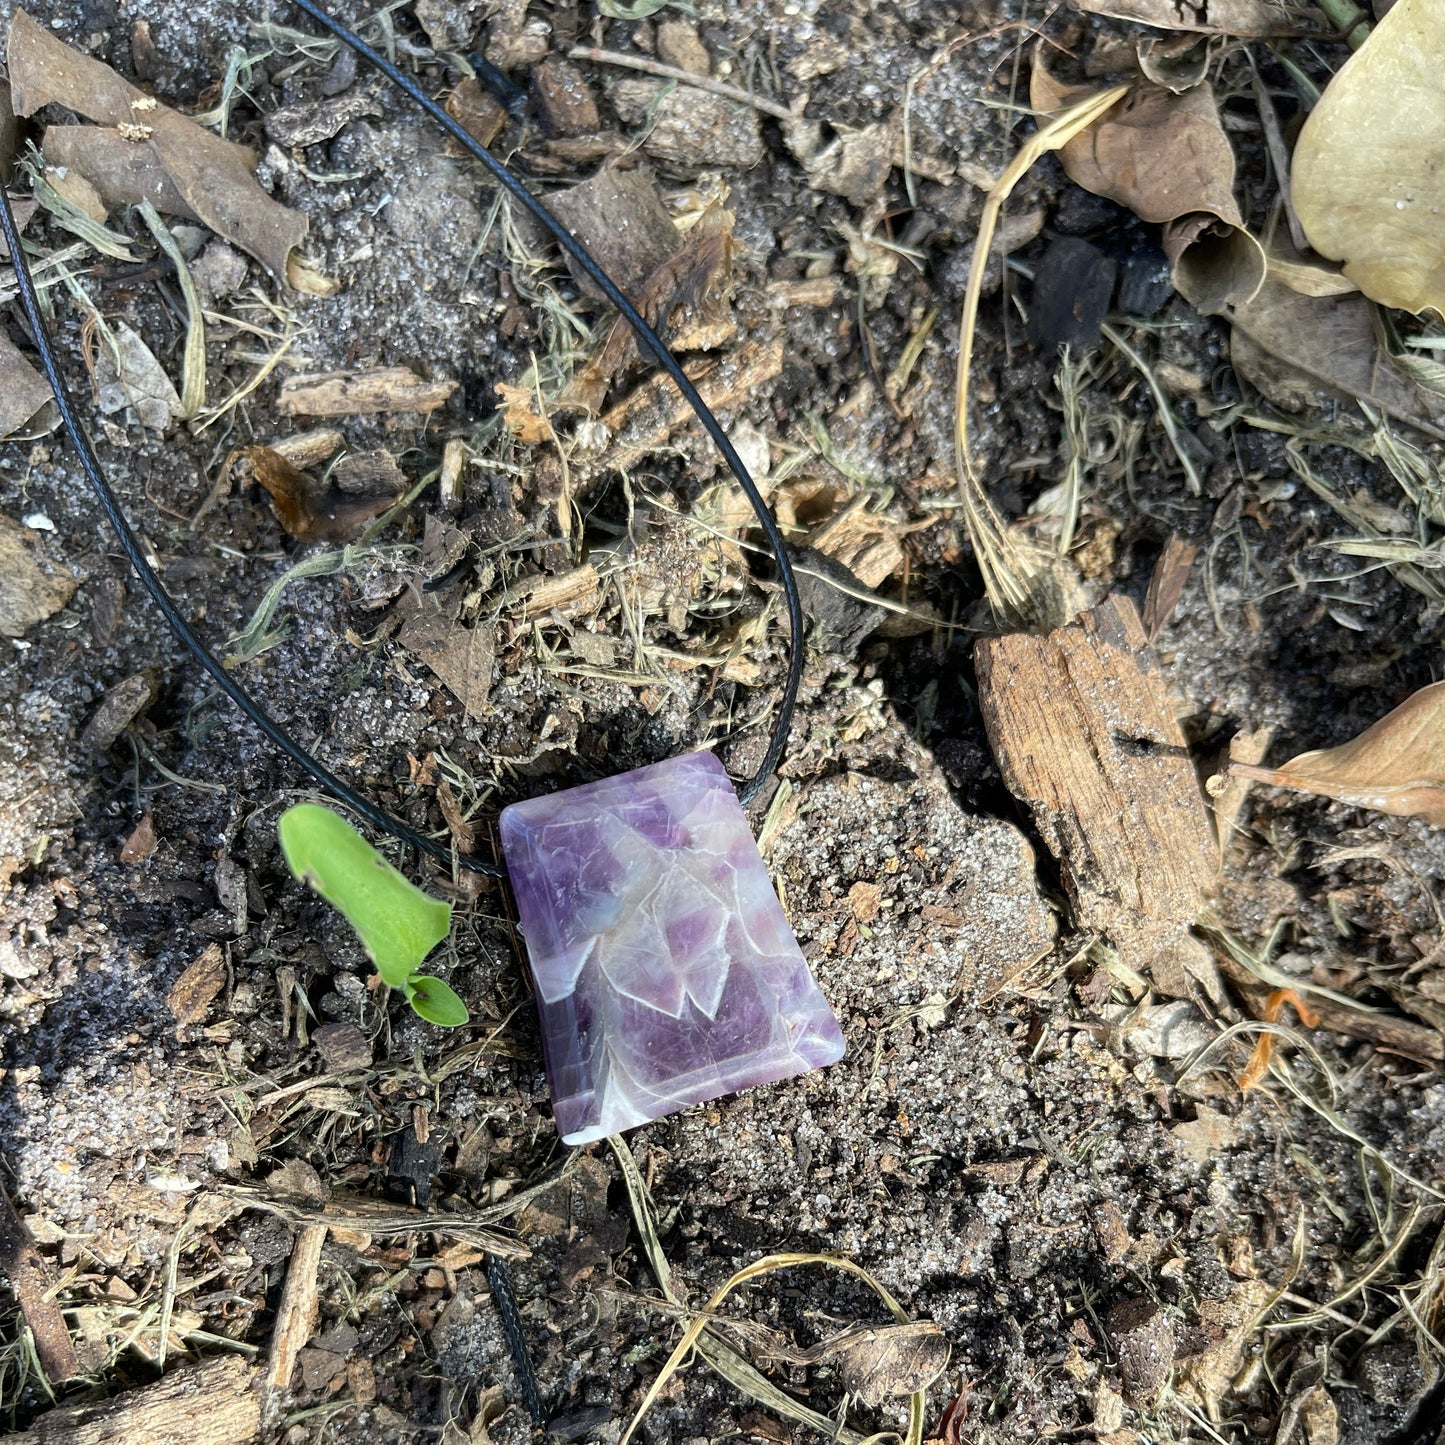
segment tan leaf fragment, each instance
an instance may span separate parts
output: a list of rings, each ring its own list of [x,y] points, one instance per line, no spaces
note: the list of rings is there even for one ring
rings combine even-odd
[[[51,397],[51,390],[47,381],[26,359],[7,334],[0,330],[0,438],[8,437],[26,424]]]
[[[1231,311],[1233,361],[1242,375],[1285,411],[1298,411],[1320,403],[1322,390],[1328,398],[1364,402],[1435,437],[1445,438],[1438,404],[1382,348],[1368,302],[1361,294],[1308,297],[1270,276],[1255,298]]]
[[[274,513],[288,534],[300,541],[346,542],[354,540],[368,523],[396,502],[397,491],[359,493],[344,491],[297,468],[276,451],[263,445],[240,448],[236,454],[249,465],[253,476],[268,493]]]
[[[69,602],[77,587],[77,581],[67,572],[49,565],[38,555],[29,530],[0,513],[0,635],[19,638],[31,626],[48,618]]]
[[[130,160],[138,169],[130,176],[137,188],[123,195],[107,186],[113,173],[84,165],[78,153],[72,160],[110,206],[136,204],[147,198],[162,212],[198,220],[255,256],[279,279],[286,279],[288,254],[304,240],[308,224],[305,215],[272,199],[254,179],[255,153],[224,140],[126,82],[108,66],[65,44],[23,10],[17,10],[10,26],[7,55],[15,112],[26,117],[47,104],[60,104],[113,131],[107,143],[109,160],[122,161],[120,146],[136,154]],[[120,128],[135,126],[139,116],[149,133],[144,139],[128,140]],[[47,151],[47,164],[64,164]]]
[[[1292,198],[1310,244],[1324,256],[1345,262],[1344,273],[1373,301],[1414,312],[1429,310],[1445,315],[1445,175],[1439,160],[1445,145],[1445,93],[1439,78],[1445,59],[1445,8],[1436,0],[1399,0],[1330,82],[1302,130],[1292,161]]]
[[[947,1366],[952,1345],[935,1322],[921,1321],[888,1325],[855,1325],[804,1351],[772,1346],[758,1352],[765,1357],[803,1366],[829,1363],[836,1367],[846,1389],[868,1407],[877,1407],[890,1397],[906,1396],[928,1388]]]
[[[1083,13],[1145,24],[1168,30],[1181,30],[1240,37],[1257,38],[1299,30],[1308,17],[1308,12],[1300,8],[1267,0],[1070,0],[1071,7]]]
[[[1235,157],[1220,120],[1212,87],[1206,81],[1180,94],[1155,84],[1138,84],[1105,117],[1062,147],[1059,155],[1068,176],[1085,189],[1125,205],[1143,220],[1165,225],[1163,241],[1177,290],[1202,312],[1213,313],[1253,297],[1265,280],[1266,262],[1262,246],[1247,232],[1234,195]],[[1031,102],[1037,111],[1056,113],[1091,92],[1089,87],[1071,87],[1056,81],[1037,56],[1032,69]]]
[[[1445,682],[1426,685],[1350,742],[1334,748],[1304,752],[1275,770],[1232,761],[1227,775],[1331,798],[1350,805],[1398,816],[1416,816],[1432,826],[1445,827]]]

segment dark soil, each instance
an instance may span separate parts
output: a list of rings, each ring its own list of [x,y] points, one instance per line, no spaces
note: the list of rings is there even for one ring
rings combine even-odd
[[[1070,924],[1056,872],[993,768],[975,701],[972,639],[993,625],[952,503],[955,328],[982,193],[967,180],[889,175],[862,201],[814,190],[773,117],[761,118],[762,163],[746,170],[633,156],[668,197],[725,184],[737,239],[734,348],[783,337],[781,371],[723,418],[770,441],[773,467],[876,498],[907,558],[878,591],[942,619],[914,636],[886,636],[845,615],[814,634],[780,797],[755,809],[791,920],[850,1043],[838,1067],[666,1118],[631,1134],[679,1293],[695,1305],[759,1255],[786,1250],[847,1254],[953,1342],[952,1362],[928,1393],[929,1432],[961,1395],[949,1440],[1428,1440],[1437,1423],[1445,1084],[1424,1062],[1326,1031],[1290,1067],[1303,1092],[1333,1101],[1333,1125],[1279,1084],[1240,1094],[1247,1038],[1184,1070],[1219,1027],[1195,1006],[1126,992]],[[560,1163],[531,1003],[503,888],[393,856],[459,907],[459,928],[438,968],[473,1010],[467,1030],[437,1031],[382,991],[347,925],[288,877],[274,820],[306,785],[218,696],[141,595],[61,435],[0,446],[0,509],[50,519],[37,544],[81,581],[73,603],[0,652],[0,1143],[10,1192],[50,1264],[94,1390],[116,1393],[154,1378],[169,1258],[174,1312],[168,1360],[268,1346],[292,1230],[227,1192],[303,1159],[328,1190],[456,1212],[502,1202]],[[286,590],[286,635],[236,675],[318,758],[414,826],[446,836],[437,779],[475,810],[480,851],[507,802],[711,744],[741,778],[758,759],[784,677],[786,639],[775,621],[746,648],[747,681],[723,675],[731,631],[775,597],[764,562],[744,587],[721,581],[686,523],[724,473],[694,427],[618,476],[582,465],[570,536],[540,486],[549,449],[512,443],[492,390],[558,350],[556,332],[520,291],[539,282],[592,323],[601,316],[560,267],[518,268],[484,179],[376,80],[356,79],[379,113],[302,152],[267,146],[263,114],[318,95],[328,68],[279,49],[251,74],[232,112],[232,135],[259,146],[266,185],[310,218],[309,254],[343,285],[332,300],[287,296],[297,335],[278,374],[397,364],[461,383],[437,414],[340,423],[350,449],[386,448],[417,481],[456,436],[473,446],[463,517],[474,545],[459,581],[496,642],[491,696],[474,718],[394,636],[393,599],[438,570],[423,546],[434,490],[379,540],[407,546]],[[1206,772],[1235,730],[1274,727],[1273,759],[1343,741],[1440,672],[1441,604],[1323,545],[1349,528],[1299,480],[1228,361],[1228,328],[1171,295],[1118,323],[1172,376],[1175,411],[1205,458],[1202,494],[1190,493],[1137,370],[1105,345],[1083,388],[1095,435],[1130,439],[1091,469],[1076,548],[1086,599],[1144,590],[1171,533],[1196,541],[1200,559],[1156,646]],[[322,1258],[319,1331],[267,1441],[532,1439],[483,1263],[440,1233],[396,1238],[333,1235]],[[912,103],[912,143],[923,156],[999,172],[1027,133],[1025,5],[696,0],[691,18],[716,70],[845,131],[887,119],[940,47],[968,32]],[[1443,835],[1421,823],[1256,791],[1219,905],[1226,927],[1258,950],[1278,921],[1277,968],[1439,1026]],[[531,1253],[511,1264],[526,1339],[558,1438],[616,1442],[684,1327],[660,1301],[609,1149],[591,1146],[561,1181],[503,1224]],[[308,553],[226,465],[232,449],[289,435],[272,378],[211,429],[149,432],[125,412],[93,426],[98,449],[180,605],[217,647],[244,628],[269,584]],[[1002,512],[1017,518],[1063,475],[1057,363],[1025,337],[1030,281],[1012,271],[984,302],[975,361],[977,449]],[[212,106],[231,46],[261,52],[254,16],[307,28],[282,5],[206,0],[34,0],[33,13],[57,34],[133,76],[132,25],[150,23],[149,87],[183,111]],[[443,50],[544,38],[652,55],[659,22],[598,18],[593,7],[433,0],[415,7]],[[1157,235],[1069,183],[1050,159],[1014,195],[1007,213],[1042,221],[1016,256],[1032,271],[1056,236],[1085,234],[1127,263],[1158,267]],[[802,1347],[883,1310],[856,1280],[815,1267],[759,1280],[728,1308]],[[695,1363],[669,1383],[641,1429],[652,1442],[806,1438]],[[107,263],[81,279],[105,317],[133,325],[175,376],[185,335],[173,294]],[[505,589],[591,561],[605,577],[586,616],[525,618]],[[0,1295],[0,1431],[46,1406],[8,1296]],[[105,754],[83,746],[80,729],[120,682],[158,668],[159,698]],[[204,1021],[177,1025],[166,997],[209,944],[222,948],[227,979]],[[544,193],[595,168],[557,161],[534,109],[492,147],[528,160]],[[216,326],[209,358],[213,401],[255,372],[261,341]],[[1140,1376],[1121,1305],[1155,1304],[1174,1375]],[[1314,459],[1344,490],[1405,507],[1385,469],[1322,447]],[[407,6],[390,12],[403,57],[433,93],[455,81]],[[361,1028],[373,1067],[331,1074],[310,1037],[335,1021]],[[848,235],[896,242],[890,279],[868,278],[869,359]],[[775,1378],[827,1413],[843,1399],[835,1371],[773,1365]],[[932,306],[940,314],[896,409],[879,392]],[[1122,27],[1063,11],[1045,29],[1076,55]],[[55,332],[83,399],[80,313],[57,292]],[[1236,128],[1247,196],[1269,203],[1259,132]],[[620,131],[617,70],[582,65],[606,130]],[[1248,68],[1238,50],[1222,63],[1226,114],[1247,117]],[[778,305],[778,284],[833,275],[830,305]],[[613,664],[559,670],[578,632],[608,640]],[[905,1402],[849,1411],[858,1429],[903,1429]],[[279,330],[243,287],[218,306]],[[121,849],[148,817],[155,850],[128,864]],[[714,662],[666,668],[657,655],[692,650]],[[32,233],[47,250],[70,240],[39,217]],[[253,262],[245,287],[280,294]],[[1350,1288],[1405,1236],[1366,1287]]]

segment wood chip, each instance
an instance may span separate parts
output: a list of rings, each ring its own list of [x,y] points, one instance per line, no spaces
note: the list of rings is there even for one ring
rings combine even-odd
[[[167,995],[167,1005],[179,1027],[203,1022],[210,1005],[226,985],[227,971],[224,955],[218,943],[210,943],[181,974]]]
[[[503,611],[520,607],[523,617],[545,616],[555,611],[564,616],[588,615],[597,608],[600,585],[597,572],[590,563],[556,576],[540,575],[528,579],[507,591],[501,600]]]
[[[580,71],[573,64],[553,54],[532,72],[532,85],[539,109],[549,134],[560,137],[572,137],[589,134],[599,129],[601,121],[595,99]]]
[[[89,1401],[40,1415],[31,1429],[8,1436],[13,1445],[246,1445],[258,1435],[261,1426],[260,1405],[253,1388],[254,1372],[244,1359],[230,1354],[183,1366],[142,1388],[125,1392],[100,1402]]]
[[[1059,860],[1079,928],[1110,937],[1127,967],[1148,976],[1161,993],[1190,997],[1190,977],[1217,991],[1211,953],[1190,931],[1216,881],[1217,843],[1183,735],[1133,602],[1116,596],[1046,636],[1017,634],[979,642],[977,653],[981,709],[991,745],[1007,787],[1029,806],[1046,845]]]
[[[77,587],[75,579],[66,571],[46,563],[37,552],[33,532],[0,513],[0,635],[19,638],[32,626],[48,618],[69,602]]]
[[[24,1224],[15,1211],[4,1188],[0,1185],[0,1274],[8,1283],[32,1336],[36,1355],[47,1380],[54,1386],[78,1377],[83,1373],[60,1307],[50,1293],[53,1283],[45,1261],[38,1252]]]
[[[295,376],[283,381],[277,400],[278,409],[289,415],[322,417],[407,412],[429,413],[445,403],[457,389],[458,383],[450,380],[425,381],[406,367],[391,367],[359,372],[340,372]]]
[[[548,204],[559,220],[591,253],[629,298],[635,302],[646,279],[678,250],[683,240],[651,181],[639,171],[622,172],[606,166],[589,180],[549,197]],[[583,293],[595,301],[602,295],[569,258],[568,266]]]
[[[267,1414],[273,1418],[279,1414],[280,1398],[289,1388],[299,1353],[313,1335],[319,1318],[318,1295],[318,1269],[328,1230],[326,1224],[312,1223],[299,1229],[277,1310],[271,1350],[264,1373],[263,1384],[267,1397]]]

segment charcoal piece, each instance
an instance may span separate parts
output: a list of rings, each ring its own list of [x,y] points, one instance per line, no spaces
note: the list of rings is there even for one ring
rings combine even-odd
[[[848,568],[834,559],[812,548],[795,549],[792,558],[805,617],[819,647],[828,652],[850,657],[888,616],[886,610],[866,600],[868,589]]]
[[[412,1124],[408,1123],[393,1143],[387,1168],[387,1194],[395,1201],[419,1208],[426,1208],[430,1203],[432,1192],[432,1177],[439,1171],[442,1152],[442,1138],[436,1134],[430,1135],[424,1144],[419,1140]]]
[[[1042,352],[1050,355],[1066,344],[1074,352],[1083,352],[1099,344],[1100,329],[1107,316],[1117,273],[1116,263],[1091,243],[1076,237],[1062,237],[1052,243],[1036,270],[1029,324],[1029,337]]]
[[[1169,263],[1162,250],[1152,240],[1134,246],[1122,260],[1119,281],[1118,309],[1128,315],[1150,318],[1158,314],[1175,293]]]

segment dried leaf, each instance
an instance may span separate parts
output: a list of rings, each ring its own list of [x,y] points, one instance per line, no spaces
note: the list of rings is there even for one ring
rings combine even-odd
[[[7,437],[26,424],[51,397],[50,385],[30,364],[4,331],[0,329],[0,438]]]
[[[21,637],[29,627],[51,616],[68,603],[78,584],[67,572],[47,565],[38,557],[33,544],[34,534],[0,513],[0,636]]]
[[[327,484],[298,469],[277,452],[261,445],[242,448],[236,454],[248,462],[255,478],[269,494],[275,514],[288,534],[302,542],[320,541],[341,542],[353,541],[367,524],[396,501],[396,493],[357,495]]]
[[[1350,742],[1330,749],[1305,752],[1275,770],[1231,762],[1228,775],[1289,789],[1328,797],[1356,806],[1395,815],[1418,817],[1432,826],[1445,827],[1445,681],[1425,686]]]
[[[951,1346],[941,1329],[931,1321],[881,1326],[857,1326],[823,1343],[817,1350],[819,1361],[830,1360],[836,1364],[845,1388],[867,1406],[878,1407],[886,1398],[910,1395],[928,1388],[942,1373],[950,1358]]]
[[[1212,86],[1204,82],[1180,95],[1158,85],[1139,84],[1097,124],[1067,143],[1059,152],[1065,171],[1079,186],[1129,207],[1143,220],[1166,225],[1164,241],[1177,289],[1200,310],[1209,313],[1249,300],[1264,282],[1266,266],[1263,250],[1246,230],[1234,196],[1235,159],[1220,121]],[[1066,86],[1055,80],[1036,56],[1032,72],[1031,101],[1036,110],[1053,113],[1079,101],[1091,88]]]
[[[1270,277],[1255,298],[1230,313],[1234,326],[1233,347],[1235,366],[1278,405],[1293,411],[1316,402],[1319,388],[1334,395],[1365,402],[1436,437],[1445,437],[1445,431],[1434,419],[1437,408],[1380,347],[1369,304],[1361,294],[1317,297],[1303,295]],[[1270,366],[1271,359],[1284,368]]]
[[[7,58],[16,115],[27,116],[49,103],[60,104],[103,126],[115,127],[121,144],[146,153],[141,166],[151,178],[159,169],[174,189],[168,193],[138,190],[122,198],[107,196],[106,173],[82,170],[108,204],[135,204],[148,197],[158,210],[199,220],[261,261],[277,278],[286,279],[288,254],[303,241],[307,228],[306,216],[273,200],[254,180],[255,155],[246,148],[227,142],[123,80],[108,66],[63,43],[23,10],[17,10],[10,25]]]
[[[154,354],[136,332],[124,322],[116,321],[110,329],[115,348],[113,355],[109,347],[102,349],[97,366],[97,408],[104,416],[132,408],[143,426],[150,430],[164,432],[183,411],[181,398]]]
[[[1083,13],[1136,22],[1165,29],[1254,38],[1296,31],[1306,18],[1306,13],[1298,8],[1265,0],[1069,0],[1072,8]]]
[[[514,386],[504,382],[496,382],[494,388],[500,400],[500,407],[505,425],[516,439],[526,445],[535,445],[556,439],[549,419],[536,409],[539,399],[532,388]]]
[[[1399,0],[1330,83],[1303,128],[1292,162],[1292,198],[1311,245],[1324,256],[1345,262],[1344,272],[1372,300],[1414,312],[1429,310],[1445,315],[1445,173],[1439,163],[1445,143],[1445,93],[1439,78],[1445,59],[1445,9],[1435,0]]]

